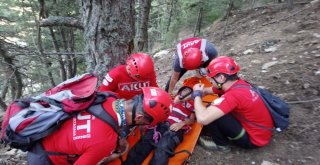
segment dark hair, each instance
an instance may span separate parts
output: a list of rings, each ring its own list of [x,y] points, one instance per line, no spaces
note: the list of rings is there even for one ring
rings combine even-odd
[[[144,118],[147,120],[151,123],[153,120],[153,119],[150,115],[145,112],[143,105],[143,99],[144,95],[142,94],[134,96],[132,100],[133,100],[133,105],[136,110],[136,114],[138,112],[142,114],[143,114]]]
[[[227,81],[232,81],[240,79],[239,78],[237,74],[238,73],[231,75],[230,75],[223,73],[219,73],[214,77],[217,77],[221,75],[222,75],[227,78]]]

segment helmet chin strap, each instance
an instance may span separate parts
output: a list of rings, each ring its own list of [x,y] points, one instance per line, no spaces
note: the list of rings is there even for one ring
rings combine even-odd
[[[142,99],[140,95],[137,96],[133,98],[133,102],[132,117],[132,125],[131,123],[132,126],[136,125],[135,120],[136,115],[136,111],[137,107],[142,100]]]
[[[135,123],[136,109],[136,102],[135,102],[133,107],[132,114],[132,124],[130,125],[134,125],[132,126],[137,125]]]
[[[228,79],[228,76],[224,82],[220,83],[213,77],[211,78],[214,80],[218,87],[218,90],[222,90],[222,85],[226,83]]]

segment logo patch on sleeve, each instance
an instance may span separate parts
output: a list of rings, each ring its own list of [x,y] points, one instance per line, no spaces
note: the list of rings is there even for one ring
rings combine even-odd
[[[224,99],[225,98],[221,97],[219,98],[215,100],[214,99],[213,105],[220,105],[220,104]]]
[[[103,85],[108,86],[109,84],[107,80],[105,79],[103,79]]]
[[[108,75],[110,74],[106,74],[105,78],[108,82],[112,82],[114,80]]]

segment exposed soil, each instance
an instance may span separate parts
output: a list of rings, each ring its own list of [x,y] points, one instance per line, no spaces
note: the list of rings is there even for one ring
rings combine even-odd
[[[320,164],[320,119],[319,121],[320,113],[320,2],[317,0],[310,3],[298,4],[290,11],[281,5],[265,7],[240,12],[236,12],[226,20],[217,21],[203,32],[203,37],[213,42],[218,49],[220,55],[226,55],[233,56],[237,61],[241,67],[241,76],[251,82],[268,89],[288,102],[291,108],[290,124],[289,129],[282,133],[276,133],[268,146],[262,148],[251,150],[246,150],[233,147],[231,153],[210,152],[205,150],[199,146],[196,147],[189,164],[224,164],[261,164],[265,165],[276,164]],[[170,73],[172,60],[173,49],[170,49],[168,55],[158,55],[154,57],[156,64],[156,69],[158,76],[158,82],[161,87],[164,87]],[[25,159],[25,153],[14,150],[7,152],[7,148],[2,148],[0,156],[0,164],[26,164]]]
[[[208,152],[201,147],[197,146],[191,158],[191,164],[197,164],[201,165],[206,164],[264,164],[320,164],[320,124],[319,120],[320,112],[320,4],[318,0],[311,3],[296,5],[293,10],[289,11],[283,6],[276,6],[260,8],[252,10],[237,12],[229,18],[227,27],[225,30],[226,20],[216,22],[204,32],[204,37],[208,39],[214,43],[218,49],[220,55],[226,55],[233,56],[241,67],[241,76],[251,82],[264,87],[288,102],[291,108],[290,125],[288,130],[282,133],[276,133],[268,146],[262,148],[251,150],[246,150],[233,147],[231,153]],[[169,61],[166,57],[161,58],[155,62],[157,67],[163,71],[159,71],[158,79],[163,86],[170,70]]]

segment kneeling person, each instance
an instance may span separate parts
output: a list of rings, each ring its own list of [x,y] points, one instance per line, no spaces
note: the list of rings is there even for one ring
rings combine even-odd
[[[81,164],[85,165],[90,164],[96,164],[103,159],[115,154],[116,149],[121,148],[120,151],[124,151],[127,146],[117,146],[117,142],[119,137],[115,130],[108,124],[88,112],[84,111],[64,122],[58,130],[43,139],[41,143],[37,144],[32,151],[28,152],[28,164],[60,164]],[[129,100],[117,99],[113,97],[108,97],[101,105],[119,125],[120,129],[124,129],[128,126],[137,125],[155,125],[166,120],[171,110],[171,98],[169,94],[159,88],[151,87],[142,88],[143,94],[135,96],[134,98]]]
[[[195,120],[195,116],[194,112],[193,101],[192,100],[180,102],[182,101],[178,100],[183,98],[187,95],[192,93],[192,89],[188,87],[182,87],[175,98],[173,105],[172,111],[169,115],[167,121],[159,124],[152,129],[148,129],[144,135],[142,135],[141,139],[136,143],[130,151],[127,160],[123,163],[126,165],[139,165],[143,163],[143,162],[153,149],[155,149],[155,153],[149,164],[153,165],[157,164],[160,165],[164,165],[168,164],[169,159],[173,154],[176,148],[183,140],[183,135],[188,132],[191,128],[189,125],[193,124]]]

